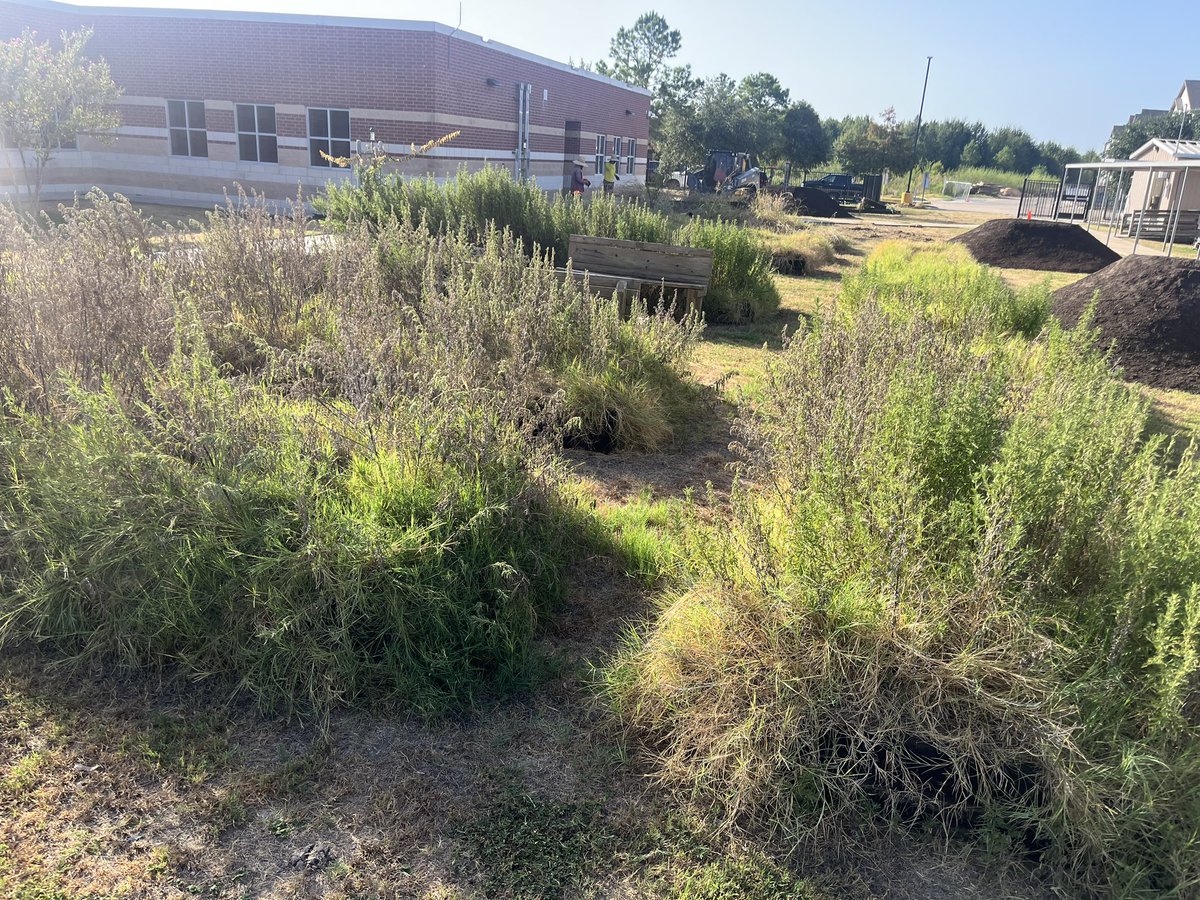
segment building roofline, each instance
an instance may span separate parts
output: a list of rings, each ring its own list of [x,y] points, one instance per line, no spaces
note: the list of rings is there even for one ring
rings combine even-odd
[[[1152,138],[1131,153],[1129,159],[1136,162],[1139,156],[1155,148],[1174,154],[1175,158],[1182,159],[1195,159],[1200,158],[1200,141],[1186,139],[1181,141],[1165,138]]]
[[[257,22],[341,28],[359,28],[429,32],[460,40],[514,57],[650,97],[651,91],[584,69],[579,68],[433,21],[406,20],[278,13],[236,10],[201,10],[147,7],[94,6],[65,3],[57,0],[0,0],[22,6],[75,15],[120,16],[191,19],[239,22]]]

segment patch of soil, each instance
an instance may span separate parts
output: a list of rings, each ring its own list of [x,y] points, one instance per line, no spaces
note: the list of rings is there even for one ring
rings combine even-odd
[[[1053,311],[1065,324],[1075,325],[1097,291],[1099,295],[1094,322],[1103,345],[1115,344],[1115,356],[1128,379],[1159,388],[1200,392],[1200,261],[1149,256],[1130,256],[1055,292]]]
[[[725,503],[733,482],[730,422],[724,415],[718,415],[711,421],[696,422],[696,432],[690,435],[679,445],[654,454],[641,454],[632,452],[606,453],[577,449],[568,450],[564,455],[576,474],[590,482],[597,497],[610,502],[623,503],[633,501],[648,490],[655,498],[682,497],[691,489],[701,505],[707,504],[706,487],[711,483],[716,502]]]
[[[949,241],[964,245],[978,262],[997,267],[1080,273],[1093,273],[1119,260],[1120,256],[1079,226],[1066,223],[1007,219],[993,219]]]

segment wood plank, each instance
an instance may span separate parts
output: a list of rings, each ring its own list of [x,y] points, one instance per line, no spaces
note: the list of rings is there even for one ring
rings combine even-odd
[[[670,245],[573,235],[569,238],[569,253],[574,267],[596,272],[627,274],[644,278],[685,284],[707,282],[712,276],[712,251],[705,248],[689,248]]]
[[[569,236],[569,244],[577,242],[593,244],[599,246],[606,246],[623,249],[632,249],[653,250],[657,252],[673,252],[690,255],[712,255],[712,251],[706,248],[696,248],[650,242],[646,242],[615,239],[594,236],[573,234]]]

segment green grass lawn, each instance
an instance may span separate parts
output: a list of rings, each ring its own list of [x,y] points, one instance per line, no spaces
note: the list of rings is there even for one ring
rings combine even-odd
[[[794,332],[798,324],[809,318],[823,306],[835,299],[839,291],[843,272],[853,267],[854,263],[840,261],[832,270],[812,276],[798,277],[775,275],[775,282],[781,296],[780,307],[773,315],[747,325],[735,326],[714,325],[707,328],[692,362],[692,373],[702,383],[711,385],[722,381],[735,396],[753,393],[771,355],[781,349],[784,332]]]

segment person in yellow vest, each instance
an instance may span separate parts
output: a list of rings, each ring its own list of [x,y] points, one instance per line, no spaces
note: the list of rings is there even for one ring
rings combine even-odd
[[[617,161],[615,157],[609,157],[604,167],[603,174],[603,192],[607,195],[612,195],[615,187],[615,181],[620,179],[617,173]]]

